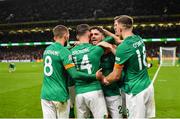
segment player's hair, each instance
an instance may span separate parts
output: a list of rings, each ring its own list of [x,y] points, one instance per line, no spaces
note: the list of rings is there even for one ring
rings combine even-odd
[[[97,26],[93,26],[91,27],[90,28],[90,32],[91,30],[95,30],[95,29],[99,31],[101,33],[102,33],[103,36],[105,36],[105,33],[103,29]]]
[[[53,30],[53,34],[54,36],[58,36],[58,37],[62,38],[64,34],[68,32],[68,28],[66,26],[62,25],[58,25],[54,27]]]
[[[114,21],[120,18],[120,16],[115,16],[114,19]]]
[[[133,22],[134,22],[132,17],[131,17],[127,15],[123,15],[119,16],[116,16],[114,19],[114,21],[118,21],[117,22],[122,24],[123,26],[124,27],[128,29],[133,27]]]
[[[77,35],[79,36],[83,35],[88,31],[90,30],[90,26],[87,24],[79,24],[81,25],[77,25],[76,30]]]

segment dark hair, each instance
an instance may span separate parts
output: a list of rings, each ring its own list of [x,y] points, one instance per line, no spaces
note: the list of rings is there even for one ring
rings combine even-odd
[[[103,34],[104,37],[105,35],[105,33],[103,29],[97,26],[92,26],[90,29],[90,31],[95,29],[99,31],[99,32]]]
[[[90,26],[87,24],[81,24],[76,27],[76,31],[77,35],[82,36],[80,35],[84,35],[88,30],[89,32]]]
[[[133,26],[133,18],[127,15],[120,15],[122,16],[117,16],[113,19],[115,20],[119,23],[124,24],[122,25],[126,28],[132,28]]]
[[[62,25],[57,25],[57,26],[53,28],[53,34],[54,36],[58,36],[58,37],[62,38],[64,34],[68,32],[68,28],[66,26]]]

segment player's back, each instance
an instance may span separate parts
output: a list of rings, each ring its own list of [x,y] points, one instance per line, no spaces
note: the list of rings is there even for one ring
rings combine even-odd
[[[117,47],[116,54],[122,57],[116,57],[116,62],[120,62],[120,64],[124,63],[124,67],[123,69],[125,73],[124,82],[124,88],[125,92],[136,94],[145,89],[150,83],[151,82],[148,75],[146,63],[146,52],[144,43],[141,37],[137,36],[136,34],[125,39],[122,44]]]
[[[69,51],[65,48],[59,43],[55,42],[57,43],[51,44],[53,45],[48,46],[44,52],[43,56],[44,66],[44,79],[43,84],[41,97],[42,99],[58,101],[66,101],[69,97],[67,89],[67,75],[62,61],[64,57],[68,54],[69,54]]]
[[[76,66],[77,70],[90,74],[95,74],[96,72],[100,67],[100,62],[101,56],[102,56],[104,52],[103,48],[102,48],[98,46],[94,46],[91,44],[87,43],[84,43],[80,44],[71,49],[73,60]],[[76,79],[75,83],[76,89],[76,93],[83,93],[95,90],[100,90],[101,88],[100,82],[96,80],[90,79]]]

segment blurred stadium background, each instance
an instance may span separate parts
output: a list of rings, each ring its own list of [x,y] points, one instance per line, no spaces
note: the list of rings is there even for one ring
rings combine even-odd
[[[97,25],[113,32],[113,17],[124,14],[133,16],[135,22],[134,27],[134,33],[139,34],[145,41],[147,52],[149,62],[153,63],[153,67],[149,69],[149,73],[152,79],[153,79],[155,73],[158,68],[159,47],[176,47],[176,56],[177,62],[175,66],[169,67],[162,67],[159,72],[156,80],[154,84],[155,86],[155,93],[157,117],[180,117],[180,92],[179,88],[180,80],[180,69],[179,65],[180,59],[180,0],[87,0],[25,0],[0,0],[0,75],[0,117],[42,117],[42,114],[40,104],[40,92],[43,76],[42,53],[47,46],[53,42],[52,35],[52,28],[59,24],[63,24],[69,27],[71,37],[70,40],[75,40],[75,28],[77,24],[86,23],[90,25]],[[9,73],[8,66],[12,59],[16,64],[16,71],[12,73]]]

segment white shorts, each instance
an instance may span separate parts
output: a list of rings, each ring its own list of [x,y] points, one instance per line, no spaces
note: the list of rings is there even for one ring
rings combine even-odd
[[[148,87],[144,90],[138,94],[134,96],[131,94],[125,94],[126,96],[125,95],[126,101],[126,106],[128,110],[128,118],[150,118],[155,117],[155,108],[154,91],[153,84],[150,84],[149,87]]]
[[[123,114],[122,110],[123,112],[122,107],[122,97],[119,95],[115,96],[113,96],[105,97],[107,107],[108,111],[112,118],[122,118],[122,112]]]
[[[63,102],[53,101],[49,101],[42,99],[41,100],[42,109],[43,113],[43,117],[44,119],[57,118],[69,118],[70,103],[69,99],[67,102],[61,103]]]
[[[90,110],[92,113],[94,118],[102,118],[107,117],[107,110],[105,101],[104,96],[102,90],[97,90],[99,91],[93,91],[81,94],[77,94],[76,97],[76,102],[77,114],[77,118],[88,118],[90,115]]]

